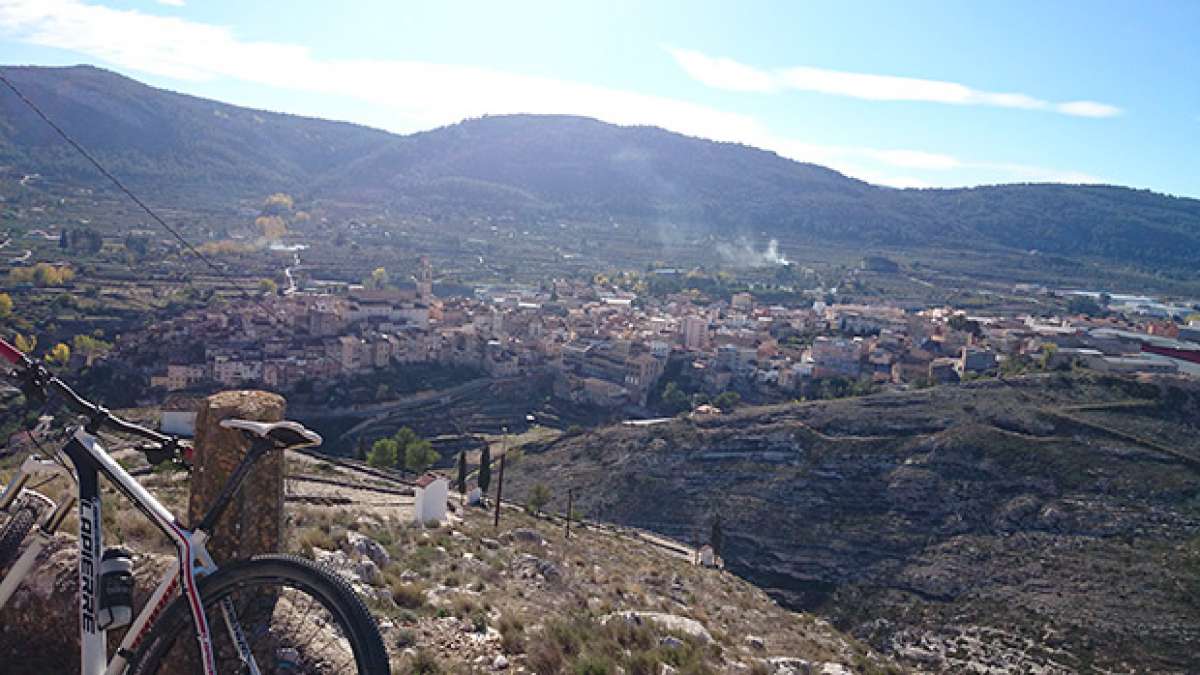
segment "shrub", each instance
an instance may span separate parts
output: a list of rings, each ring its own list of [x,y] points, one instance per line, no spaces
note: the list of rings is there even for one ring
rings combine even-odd
[[[395,641],[395,646],[399,649],[403,649],[414,646],[416,643],[416,636],[414,632],[410,630],[400,630],[396,632]]]
[[[298,538],[299,550],[311,557],[313,549],[333,550],[337,548],[336,544],[332,536],[328,532],[317,527],[306,527],[300,531]]]
[[[573,672],[577,675],[608,675],[615,671],[615,665],[611,658],[606,656],[591,654],[586,654],[577,660],[573,665]]]
[[[520,619],[507,614],[501,617],[498,627],[501,637],[501,647],[504,652],[510,654],[518,654],[523,653],[525,649],[524,626]]]
[[[431,652],[427,650],[420,649],[408,662],[402,672],[409,673],[416,675],[435,675],[441,672],[441,666]]]
[[[550,500],[550,492],[548,487],[542,483],[536,483],[530,490],[527,508],[530,514],[538,516]]]
[[[563,653],[570,656],[579,653],[582,645],[586,640],[590,631],[578,621],[570,622],[555,620],[546,625],[546,634],[549,641],[557,645]]]
[[[660,671],[659,661],[653,651],[634,651],[627,658],[625,662],[625,669],[629,675],[658,675]]]
[[[407,609],[418,609],[425,604],[425,597],[424,590],[420,585],[409,583],[397,583],[391,587],[393,600],[399,607]]]
[[[532,643],[527,652],[527,666],[537,675],[555,675],[561,671],[565,662],[565,657],[559,645],[549,640],[540,640]]]

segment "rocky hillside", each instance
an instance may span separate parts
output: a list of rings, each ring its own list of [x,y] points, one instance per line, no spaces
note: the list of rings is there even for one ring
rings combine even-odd
[[[818,618],[785,610],[760,590],[730,573],[694,566],[689,559],[606,528],[575,528],[568,541],[560,524],[527,515],[519,509],[505,509],[500,528],[493,528],[491,512],[462,507],[443,528],[410,524],[410,501],[391,492],[370,494],[381,482],[344,467],[297,455],[289,461],[288,548],[318,560],[344,576],[368,602],[379,621],[397,673],[474,672],[552,673],[569,672],[638,674],[742,672],[769,673],[879,673],[899,670],[893,663]],[[26,582],[0,616],[0,668],[7,675],[77,671],[74,537],[62,533],[43,555],[38,575]],[[170,560],[166,544],[141,517],[115,499],[106,501],[106,540],[137,549],[138,602],[145,601],[158,574]],[[153,473],[142,481],[168,504],[178,508],[187,500],[185,474]],[[140,455],[117,451],[118,460],[136,468]],[[15,458],[5,459],[5,474]]]
[[[614,427],[556,442],[538,454],[528,450],[505,487],[518,496],[539,482],[552,490],[560,510],[567,490],[573,488],[576,507],[590,516],[647,528],[684,540],[707,540],[711,518],[721,516],[728,566],[794,608],[813,611],[912,667],[951,672],[1189,670],[1200,634],[1200,393],[1177,383],[1155,384],[1061,374],[840,400],[745,410],[729,416],[679,420],[646,428]]]

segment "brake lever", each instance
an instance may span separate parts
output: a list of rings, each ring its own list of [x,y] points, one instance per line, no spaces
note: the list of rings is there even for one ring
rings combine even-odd
[[[175,452],[173,448],[161,446],[145,446],[139,449],[151,465],[157,466],[174,458]]]
[[[193,450],[191,446],[181,442],[174,438],[170,443],[162,445],[147,445],[139,448],[151,465],[156,466],[169,461],[173,461],[187,470],[191,471]]]

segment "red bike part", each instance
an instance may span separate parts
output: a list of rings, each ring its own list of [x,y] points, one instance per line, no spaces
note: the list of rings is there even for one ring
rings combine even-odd
[[[25,355],[19,350],[0,337],[0,357],[15,365],[23,365],[26,360]]]

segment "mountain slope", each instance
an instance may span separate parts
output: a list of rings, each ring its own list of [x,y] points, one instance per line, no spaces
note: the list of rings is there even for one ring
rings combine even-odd
[[[246,109],[155,89],[95,67],[6,69],[7,73],[67,129],[137,189],[179,191],[217,204],[285,189],[315,198],[362,201],[440,220],[482,216],[510,216],[535,227],[565,219],[600,222],[671,223],[698,235],[780,237],[797,243],[923,247],[931,245],[1001,247],[1189,270],[1200,252],[1200,201],[1111,186],[1009,185],[947,190],[899,190],[870,185],[819,166],[792,161],[765,150],[692,138],[650,127],[619,127],[583,117],[521,115],[487,117],[405,137],[354,125]],[[62,180],[90,180],[93,174],[11,95],[0,96],[0,164]]]
[[[394,142],[394,135],[350,124],[258,111],[160,90],[99,68],[81,66],[69,68],[5,68],[6,75],[54,120],[115,173],[138,189],[200,193],[219,200],[223,189],[232,188],[238,193],[290,188],[299,190],[319,172],[358,157],[382,143]],[[95,170],[59,139],[55,133],[7,89],[0,98],[0,162],[26,172],[66,181],[98,182]]]
[[[1057,375],[775,407],[637,428],[618,426],[557,441],[537,453],[527,446],[520,463],[505,476],[504,493],[520,500],[537,483],[550,487],[558,510],[573,489],[573,506],[589,517],[651,529],[685,541],[707,541],[711,519],[721,516],[728,567],[770,591],[790,606],[823,614],[883,652],[932,672],[981,672],[979,664],[991,664],[992,672],[1187,671],[1200,633],[1200,448],[1192,425],[1200,408],[1200,389]]]

